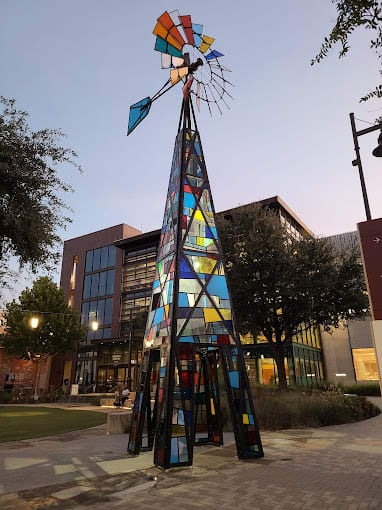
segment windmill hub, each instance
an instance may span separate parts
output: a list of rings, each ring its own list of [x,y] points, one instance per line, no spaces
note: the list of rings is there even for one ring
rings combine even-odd
[[[198,68],[199,66],[203,66],[204,65],[202,59],[200,58],[198,58],[196,62],[190,65],[189,68],[190,73],[194,73]]]
[[[189,70],[190,74],[193,74],[195,79],[200,82],[205,84],[210,82],[212,78],[212,73],[205,56],[199,49],[194,46],[186,44],[182,50],[183,56],[185,59],[186,64],[189,58]]]

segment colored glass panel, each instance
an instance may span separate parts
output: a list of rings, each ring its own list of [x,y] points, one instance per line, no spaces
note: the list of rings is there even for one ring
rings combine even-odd
[[[200,44],[201,46],[203,30],[203,25],[199,24],[192,23],[192,27],[194,38],[194,45],[199,48]]]
[[[222,57],[224,55],[218,51],[214,50],[213,49],[210,53],[205,56],[206,60],[210,60]]]
[[[150,110],[151,106],[151,101],[150,97],[147,97],[131,106],[130,109],[128,127],[128,134],[130,134],[144,119],[148,114]]]
[[[167,11],[166,11],[158,18],[158,22],[177,40],[178,44],[182,47],[186,42],[178,30],[175,22]]]
[[[159,36],[157,36],[156,39],[154,49],[162,53],[166,53],[177,57],[182,57],[182,52],[178,49]]]
[[[202,37],[202,41],[199,48],[202,53],[204,53],[208,50],[215,40],[216,39],[206,35],[203,35]]]
[[[153,33],[153,34],[158,36],[165,40],[174,47],[181,51],[183,45],[179,43],[175,37],[165,28],[163,26],[159,21],[154,28]]]
[[[189,15],[181,15],[183,16],[179,16],[180,21],[183,27],[185,33],[187,37],[188,42],[190,45],[194,45],[194,36],[192,28],[192,23],[191,16]]]

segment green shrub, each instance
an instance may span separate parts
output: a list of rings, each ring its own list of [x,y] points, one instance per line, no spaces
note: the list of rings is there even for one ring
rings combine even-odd
[[[10,392],[4,391],[0,391],[0,404],[6,404],[10,402],[11,402],[12,398],[12,394]]]
[[[380,410],[365,398],[349,397],[339,393],[331,392],[314,391],[307,393],[300,390],[282,392],[265,390],[259,389],[254,397],[254,401],[257,419],[261,429],[276,430],[292,428],[319,427],[354,422],[380,414]]]
[[[340,386],[340,389],[345,393],[356,394],[360,396],[381,396],[380,387],[379,382],[364,382],[366,383],[361,383],[344,386]]]

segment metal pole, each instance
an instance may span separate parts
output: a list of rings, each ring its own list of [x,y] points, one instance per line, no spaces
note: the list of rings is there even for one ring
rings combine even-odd
[[[366,188],[359,149],[357,132],[355,125],[354,113],[349,113],[351,123],[354,145],[354,147],[356,154],[357,159],[352,161],[353,166],[358,166],[361,185],[364,204],[366,215],[367,220],[371,220],[371,216],[369,203]]]
[[[132,314],[133,310],[131,308],[130,310],[130,314],[129,333],[129,337],[128,358],[128,370],[127,383],[130,390],[131,391],[132,389],[131,384],[132,386],[131,371],[131,366],[132,346],[132,334],[133,330],[132,325]]]
[[[37,358],[37,369],[35,385],[34,397],[33,397],[35,401],[39,400],[39,388],[40,378],[41,362],[41,358]]]

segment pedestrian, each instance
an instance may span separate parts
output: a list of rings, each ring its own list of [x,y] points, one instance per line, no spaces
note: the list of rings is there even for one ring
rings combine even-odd
[[[121,399],[121,405],[123,408],[125,401],[129,399],[130,391],[128,387],[127,386],[123,389]]]

